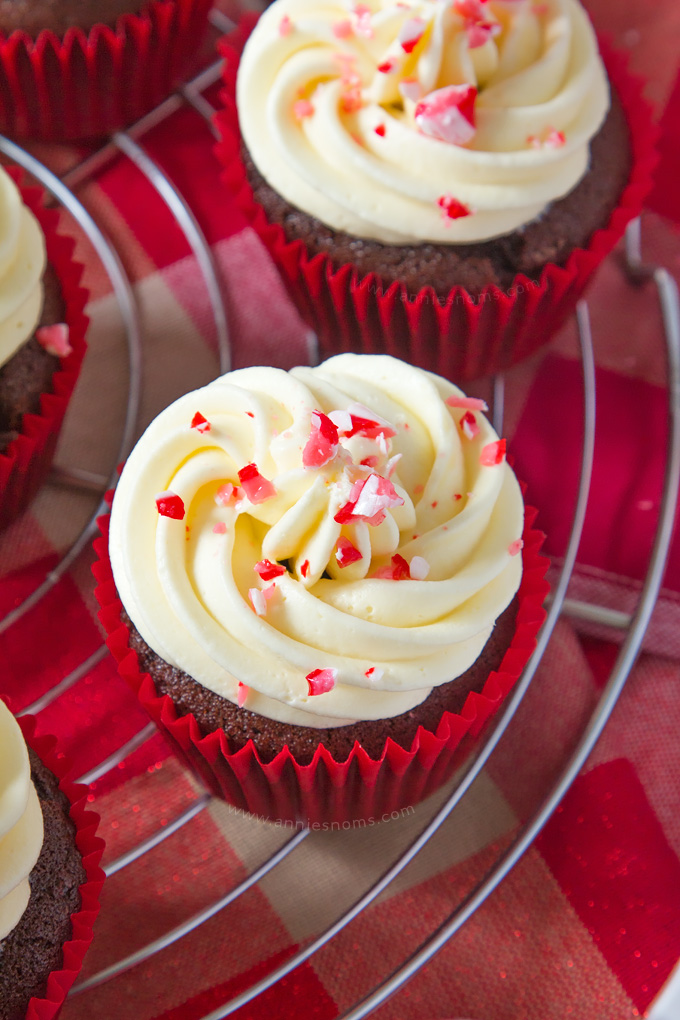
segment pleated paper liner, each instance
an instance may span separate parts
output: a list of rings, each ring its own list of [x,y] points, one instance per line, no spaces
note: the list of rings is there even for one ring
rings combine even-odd
[[[99,897],[105,876],[100,865],[105,842],[96,835],[99,817],[87,808],[87,787],[73,784],[69,779],[69,766],[63,755],[57,753],[55,738],[37,734],[35,718],[24,716],[17,720],[27,743],[35,752],[44,764],[59,780],[59,788],[70,802],[70,817],[75,827],[75,839],[86,874],[86,880],[80,887],[80,909],[71,916],[71,937],[64,945],[62,967],[49,975],[44,996],[30,998],[25,1020],[53,1020],[59,1012],[69,990],[80,972],[84,958],[93,936],[93,926],[99,911]]]
[[[527,507],[525,517],[522,578],[514,636],[498,670],[490,673],[481,693],[470,693],[460,714],[445,712],[435,733],[420,727],[410,747],[401,747],[389,737],[379,760],[372,759],[357,742],[345,761],[337,761],[321,743],[309,765],[299,764],[286,745],[270,762],[262,762],[252,741],[233,751],[227,734],[222,729],[203,735],[193,714],[179,715],[169,695],[159,696],[149,673],[141,673],[137,656],[129,645],[130,631],[121,618],[122,607],[113,580],[108,550],[109,516],[102,517],[99,522],[102,537],[94,541],[98,560],[93,567],[98,583],[96,595],[100,605],[99,617],[107,634],[107,643],[118,664],[119,672],[178,754],[212,792],[242,810],[273,822],[327,827],[376,822],[421,801],[445,782],[473,747],[485,722],[495,713],[516,682],[534,648],[537,632],[545,616],[543,604],[548,588],[545,577],[548,562],[539,552],[544,536],[533,528],[536,511]]]
[[[288,242],[280,225],[269,223],[263,210],[255,200],[243,166],[235,94],[239,56],[254,24],[253,16],[244,16],[237,29],[219,44],[225,59],[223,108],[215,119],[222,139],[216,149],[223,164],[225,184],[273,258],[303,319],[317,332],[320,360],[345,351],[390,354],[459,382],[503,370],[534,353],[549,340],[573,310],[598,265],[620,239],[628,222],[640,213],[644,197],[649,193],[655,161],[654,143],[657,133],[648,103],[642,98],[642,82],[628,73],[625,59],[600,39],[600,48],[611,82],[624,108],[630,132],[633,159],[630,179],[606,227],[595,232],[587,249],[574,249],[564,266],[548,264],[535,282],[520,273],[506,292],[491,284],[475,299],[462,286],[453,286],[445,302],[440,301],[431,287],[424,286],[415,298],[410,298],[404,285],[397,282],[385,287],[375,273],[362,274],[350,263],[335,269],[327,253],[310,255],[302,241]]]
[[[72,353],[62,359],[52,378],[52,391],[41,396],[40,413],[23,415],[20,434],[0,454],[0,529],[4,528],[26,508],[48,473],[65,413],[79,374],[86,349],[86,333],[89,319],[83,314],[88,297],[87,291],[79,285],[84,267],[72,259],[76,241],[57,232],[59,216],[56,210],[44,208],[44,194],[41,188],[22,184],[23,176],[16,168],[6,167],[7,171],[18,185],[24,202],[36,216],[45,235],[48,260],[54,268],[61,288]]]
[[[134,122],[166,98],[193,62],[207,26],[212,0],[151,0],[139,14],[124,14],[117,20],[115,28],[97,24],[87,32],[77,28],[69,28],[62,38],[46,28],[34,39],[20,30],[0,38],[0,131],[15,138],[50,141],[71,141],[102,136]]]

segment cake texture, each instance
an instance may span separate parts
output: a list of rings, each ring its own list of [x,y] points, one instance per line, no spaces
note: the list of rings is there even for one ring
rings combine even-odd
[[[100,137],[137,120],[163,100],[192,69],[208,24],[209,0],[63,0],[0,0],[0,131],[14,138],[53,141],[70,141]]]
[[[0,298],[0,528],[8,525],[25,508],[48,472],[67,405],[77,380],[86,349],[87,320],[83,311],[88,296],[80,286],[82,267],[73,261],[74,241],[57,233],[58,212],[44,208],[42,190],[23,186],[20,175],[14,168],[0,169]]]
[[[46,1020],[55,1016],[90,941],[101,875],[98,866],[102,843],[94,836],[95,816],[87,814],[67,796],[77,789],[66,786],[51,769],[53,753],[44,738],[35,738],[31,719],[21,723],[40,753],[27,746],[21,729],[5,705],[0,702],[0,835],[0,1017],[4,1020]]]
[[[495,678],[516,670],[532,646],[544,592],[535,535],[525,523],[521,490],[505,458],[505,446],[481,412],[484,405],[443,380],[392,358],[342,355],[311,369],[240,369],[175,402],[151,424],[126,463],[113,502],[108,550],[116,589],[99,588],[103,619],[117,657],[121,638],[139,676],[150,675],[154,690],[203,740],[223,742],[230,755],[251,754],[264,766],[290,759],[299,767],[316,767],[320,756],[345,768],[359,754],[374,767],[392,753],[415,756],[426,731],[432,748],[446,746],[450,718],[463,725],[459,714]],[[521,576],[525,555],[531,560],[526,580]]]
[[[456,0],[455,4],[426,0],[405,4],[376,0],[349,11],[334,0],[276,0],[248,34],[247,22],[226,45],[225,110],[219,120],[226,182],[273,255],[300,310],[317,331],[323,356],[344,349],[391,352],[455,379],[467,378],[505,367],[547,339],[574,303],[598,262],[614,244],[650,182],[651,142],[650,114],[618,59],[599,47],[589,20],[577,0],[552,0],[539,6],[526,0]],[[531,338],[524,332],[532,315]]]

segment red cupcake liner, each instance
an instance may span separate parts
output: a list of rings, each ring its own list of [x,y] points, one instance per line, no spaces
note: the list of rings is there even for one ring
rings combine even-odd
[[[64,944],[62,967],[50,973],[44,997],[30,999],[25,1020],[52,1020],[57,1016],[69,990],[80,972],[85,954],[92,940],[94,923],[99,911],[99,897],[105,876],[100,864],[105,842],[96,835],[99,816],[87,808],[87,786],[73,784],[68,778],[71,768],[63,755],[56,750],[56,739],[51,736],[40,735],[36,732],[37,722],[32,716],[21,716],[17,720],[27,743],[35,752],[44,764],[59,780],[59,788],[70,802],[70,817],[76,829],[75,839],[87,877],[79,888],[81,903],[80,909],[71,915],[72,937]]]
[[[268,222],[263,209],[255,201],[241,157],[239,124],[235,101],[236,77],[241,53],[256,19],[244,16],[237,29],[219,44],[225,58],[223,108],[215,119],[221,138],[216,150],[224,166],[224,180],[240,208],[268,250],[283,277],[298,311],[318,335],[319,361],[345,351],[390,354],[459,382],[501,371],[534,353],[552,337],[575,307],[593,273],[621,237],[627,223],[641,212],[643,201],[651,189],[656,158],[654,144],[657,134],[649,104],[642,98],[642,81],[628,73],[626,60],[600,38],[600,50],[611,82],[625,110],[630,131],[633,160],[630,179],[606,227],[595,232],[587,249],[574,249],[564,266],[547,265],[536,282],[519,273],[508,291],[489,284],[476,299],[457,284],[442,303],[431,287],[423,287],[415,298],[409,298],[405,285],[396,282],[386,287],[375,273],[362,274],[349,263],[334,270],[330,257],[323,252],[311,257],[302,241],[287,242],[282,227]]]
[[[0,454],[0,530],[5,527],[23,511],[33,497],[48,473],[67,406],[77,381],[87,347],[85,337],[89,321],[84,312],[89,293],[79,285],[84,267],[73,260],[75,240],[57,233],[59,218],[58,211],[43,206],[44,192],[38,187],[22,185],[23,175],[16,167],[6,167],[7,171],[19,187],[23,201],[36,216],[45,235],[48,260],[55,270],[61,287],[72,353],[62,359],[52,378],[52,391],[41,396],[40,413],[23,415],[20,434]]]
[[[445,783],[475,745],[479,733],[512,689],[534,649],[539,628],[545,617],[543,605],[548,589],[545,576],[549,561],[538,553],[545,536],[533,528],[536,510],[525,508],[523,571],[515,633],[498,670],[489,674],[481,693],[470,693],[460,714],[445,711],[435,733],[420,727],[408,750],[387,737],[382,755],[376,761],[356,742],[346,761],[337,761],[321,743],[309,765],[301,765],[286,745],[271,762],[262,762],[251,740],[238,751],[231,751],[227,735],[221,729],[203,736],[193,714],[179,715],[169,695],[159,696],[150,674],[141,672],[136,652],[130,648],[130,631],[121,618],[122,607],[113,579],[108,550],[109,516],[99,518],[102,537],[95,540],[95,550],[99,558],[92,568],[98,583],[95,594],[100,605],[99,618],[107,634],[107,644],[117,662],[119,671],[181,759],[197,774],[209,790],[241,810],[272,822],[328,828],[362,822],[373,824],[418,803]]]
[[[100,136],[134,122],[166,98],[193,61],[207,25],[212,0],[153,0],[138,14],[124,14],[117,20],[115,29],[97,24],[87,32],[77,28],[68,29],[62,39],[50,30],[42,30],[35,39],[20,30],[0,38],[0,131],[13,137],[51,141],[67,141]]]

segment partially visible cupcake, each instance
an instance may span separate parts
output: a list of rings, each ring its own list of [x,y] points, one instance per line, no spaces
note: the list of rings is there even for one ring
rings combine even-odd
[[[92,926],[98,910],[98,895],[103,877],[98,865],[103,844],[95,835],[97,817],[84,809],[86,788],[71,787],[60,779],[64,766],[56,763],[51,742],[36,738],[31,720],[21,720],[31,746],[27,747],[21,728],[4,703],[0,702],[0,1016],[5,1020],[48,1020],[56,1015],[78,971],[92,936]]]
[[[0,0],[0,131],[15,138],[63,141],[99,137],[134,122],[163,100],[191,67],[207,27],[211,0],[81,0]]]
[[[303,314],[318,332],[322,356],[344,349],[388,351],[459,380],[504,368],[545,341],[575,304],[595,266],[617,241],[627,220],[639,210],[652,165],[650,111],[618,59],[606,53],[606,71],[588,17],[576,0],[453,0],[372,1],[348,7],[339,0],[277,0],[260,18],[244,46],[235,84],[236,64],[247,30],[226,43],[225,111],[219,118],[228,183],[279,265]]]
[[[113,502],[109,541],[99,544],[100,615],[121,670],[151,714],[215,792],[264,817],[319,823],[381,817],[385,810],[418,802],[451,774],[463,736],[477,731],[511,688],[532,650],[543,612],[545,562],[537,554],[541,537],[532,529],[533,513],[525,520],[521,490],[505,458],[505,449],[475,401],[444,380],[389,357],[342,355],[311,369],[252,368],[231,373],[175,402],[150,425],[125,465]]]
[[[80,284],[83,267],[73,261],[74,241],[57,233],[58,213],[44,208],[40,189],[18,185],[20,174],[12,169],[0,169],[0,529],[10,523],[27,505],[48,472],[67,405],[75,385],[86,349],[85,336],[87,321],[83,311],[88,296]]]

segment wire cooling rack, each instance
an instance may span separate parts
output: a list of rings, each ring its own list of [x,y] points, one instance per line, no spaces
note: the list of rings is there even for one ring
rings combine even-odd
[[[583,380],[583,444],[580,474],[568,544],[537,647],[513,693],[480,746],[444,792],[419,812],[419,825],[411,842],[349,906],[284,962],[229,1001],[205,1015],[204,1020],[220,1020],[258,996],[319,951],[390,887],[436,836],[467,797],[473,797],[477,779],[517,715],[562,613],[619,629],[623,635],[620,651],[599,699],[556,780],[552,781],[532,814],[497,855],[494,862],[443,921],[390,973],[376,976],[376,983],[341,1019],[357,1020],[370,1015],[431,959],[489,897],[535,839],[580,770],[606,724],[638,654],[659,590],[675,515],[680,474],[680,317],[675,283],[664,269],[644,265],[640,248],[640,222],[628,228],[624,270],[633,282],[653,280],[661,307],[666,350],[669,423],[665,477],[654,544],[636,610],[630,615],[566,597],[586,516],[593,461],[596,395],[592,339],[587,304],[578,305],[577,320]],[[186,103],[209,122],[214,111],[203,92],[220,77],[220,62],[215,62],[127,131],[114,134],[103,146],[60,178],[10,140],[0,138],[0,152],[29,171],[81,225],[109,277],[126,335],[129,370],[129,392],[119,446],[108,477],[93,475],[76,467],[56,469],[60,482],[103,492],[115,483],[116,465],[125,458],[135,440],[143,382],[141,369],[144,338],[135,297],[120,254],[74,193],[121,153],[133,162],[156,190],[180,226],[200,267],[217,337],[220,371],[229,370],[230,348],[223,292],[213,255],[185,198],[142,146],[145,134]],[[147,945],[76,984],[72,996],[92,990],[143,963],[151,964],[158,953],[180,940],[259,883],[315,833],[300,828],[224,895]],[[0,633],[7,631],[34,608],[88,550],[96,529],[95,519],[104,507],[101,503],[63,557],[27,597],[0,621]],[[212,796],[200,791],[191,804],[137,845],[105,866],[108,877],[116,874],[177,833],[212,804]],[[38,715],[94,668],[108,653],[104,644],[23,711]],[[94,784],[157,733],[150,723],[80,779]],[[504,378],[493,380],[492,414],[496,431],[503,433]],[[212,23],[222,32],[234,26],[219,11],[212,11]],[[372,833],[360,834],[370,850]],[[243,817],[238,825],[256,824]]]

